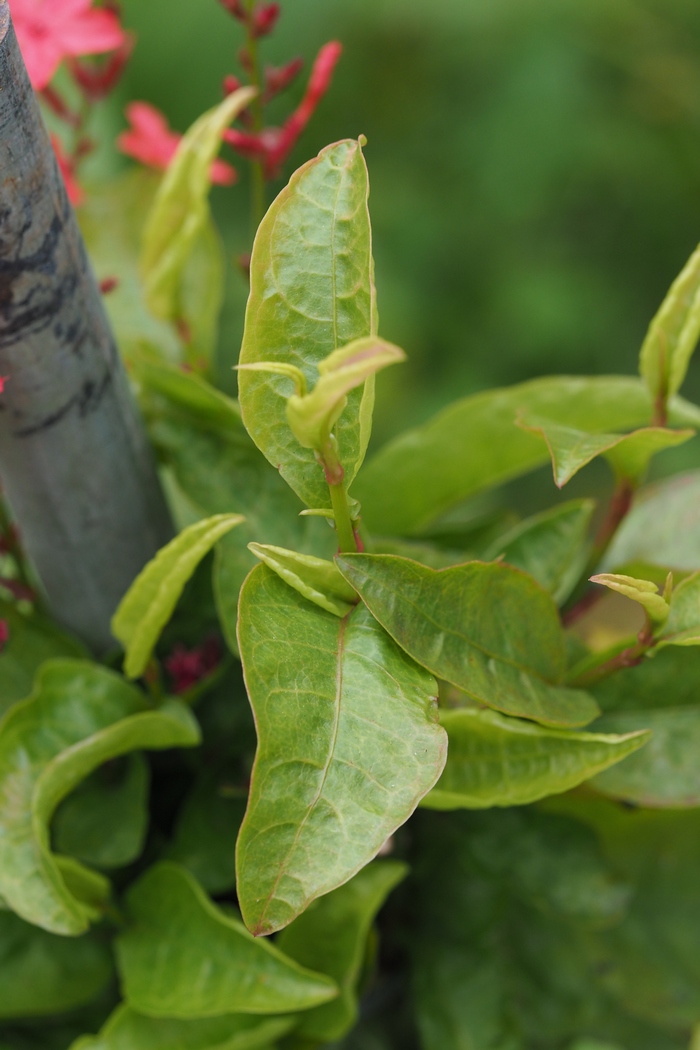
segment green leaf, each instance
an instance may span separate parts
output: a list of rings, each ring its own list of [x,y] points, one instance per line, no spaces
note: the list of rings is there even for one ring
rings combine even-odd
[[[367,203],[368,177],[360,143],[347,139],[322,150],[319,156],[298,170],[270,208],[258,230],[251,259],[251,284],[240,363],[277,362],[295,365],[303,371],[310,388],[316,383],[319,363],[338,348],[357,339],[376,335],[376,312],[370,225]],[[328,507],[328,491],[323,472],[310,449],[301,450],[287,422],[285,400],[295,389],[289,379],[255,371],[239,372],[240,403],[245,424],[255,443],[304,502],[311,507]],[[369,441],[375,384],[371,376],[362,387],[349,392],[347,405],[334,429],[348,487],[362,462]]]
[[[121,1004],[112,1014],[97,1036],[83,1036],[71,1045],[70,1050],[271,1050],[272,1044],[291,1029],[297,1021],[294,1017],[262,1018],[244,1014],[232,1014],[211,1018],[192,1020],[182,1020],[148,1017],[138,1013],[126,1004]]]
[[[374,616],[408,654],[434,674],[460,688],[473,699],[508,714],[525,717],[556,726],[579,726],[593,720],[599,709],[588,693],[559,687],[565,672],[565,639],[552,598],[533,579],[506,564],[473,562],[436,572],[395,555],[341,555],[335,560],[342,574],[357,591]]]
[[[52,823],[52,847],[55,852],[70,855],[89,865],[107,869],[121,867],[133,861],[140,855],[148,827],[149,768],[141,754],[132,754],[122,763],[113,763],[109,767],[96,771],[59,805]]]
[[[446,736],[437,722],[435,706],[436,682],[399,650],[362,604],[342,620],[312,604],[282,582],[267,566],[260,565],[249,575],[240,597],[239,641],[245,677],[258,731],[258,746],[247,813],[240,833],[237,851],[238,898],[246,925],[257,934],[273,932],[288,924],[315,899],[344,883],[375,856],[388,837],[407,819],[441,773],[446,757]]]
[[[248,545],[253,554],[279,575],[287,584],[321,608],[342,618],[348,614],[357,602],[357,594],[342,576],[334,562],[268,545],[253,543]]]
[[[81,885],[92,894],[108,883],[67,857],[58,862],[49,849],[49,823],[57,806],[80,782],[105,761],[141,748],[157,749],[198,744],[198,729],[190,713],[178,702],[165,703],[158,711],[148,710],[143,694],[113,673],[86,661],[57,660],[46,663],[38,674],[34,694],[11,709],[0,723],[0,895],[19,916],[52,932],[70,935],[82,934],[95,914],[94,905],[71,894],[71,887]]]
[[[696,431],[689,429],[675,431],[659,427],[648,427],[636,430],[628,434],[593,433],[534,416],[526,416],[519,419],[518,424],[521,428],[542,438],[548,448],[552,462],[555,483],[560,489],[583,467],[600,455],[604,455],[609,461],[617,476],[636,482],[642,478],[653,455],[662,450],[682,444],[694,436]]]
[[[551,594],[556,604],[560,605],[566,600],[579,578],[586,558],[586,536],[595,505],[592,500],[583,499],[570,501],[535,515],[518,524],[492,542],[482,557],[487,561],[501,558],[509,564],[526,572]]]
[[[188,870],[208,893],[217,894],[231,890],[235,885],[235,847],[237,835],[244,815],[247,799],[244,791],[232,795],[227,793],[220,776],[204,774],[199,780],[186,800],[179,815],[173,837],[164,855],[166,859],[177,862]]]
[[[441,711],[441,723],[447,731],[449,743],[448,760],[444,771],[436,786],[422,801],[422,807],[445,810],[464,808],[471,809],[526,804],[556,793],[567,791],[624,758],[647,742],[649,732],[629,732],[622,736],[548,729],[519,719],[513,719],[488,710],[466,708],[461,710]]]
[[[186,1019],[212,1017],[226,1013],[268,1014],[309,1009],[337,996],[337,989],[332,979],[304,968],[267,941],[254,939],[237,919],[230,917],[210,901],[194,879],[183,867],[164,861],[149,869],[128,892],[126,900],[132,923],[117,941],[117,956],[126,1001],[134,1009],[149,1016]]]
[[[653,398],[659,398],[665,401],[668,396],[676,393],[684,380],[690,360],[700,335],[700,249],[696,249],[679,275],[675,280],[661,306],[651,322],[640,352],[640,373],[646,381]]]
[[[47,1015],[71,1010],[88,1002],[101,992],[112,978],[113,967],[108,946],[91,935],[69,939],[49,933],[27,923],[8,911],[0,911],[0,1019],[24,1018]]]
[[[211,166],[219,150],[224,131],[255,95],[254,89],[243,88],[228,96],[217,106],[200,117],[185,134],[157,192],[144,232],[141,265],[148,305],[156,317],[171,321],[191,320],[185,313],[186,304],[183,300],[183,273],[194,252],[200,265],[204,262],[203,280],[220,284],[220,263],[212,260],[212,252],[220,253],[221,249],[214,246],[216,235],[211,225],[208,201]],[[214,298],[221,299],[218,291]]]
[[[203,558],[226,533],[243,521],[242,515],[220,514],[196,523],[187,528],[161,550],[146,566],[138,576],[118,606],[112,621],[112,632],[126,649],[124,669],[128,678],[137,678],[144,672],[163,628],[171,616],[184,587]]]
[[[156,393],[166,398],[180,409],[208,428],[214,428],[226,435],[233,429],[241,429],[241,417],[237,402],[223,393],[193,371],[184,371],[181,366],[155,358],[143,351],[132,361],[131,372],[147,393]]]
[[[488,391],[459,400],[426,423],[395,438],[368,463],[353,491],[363,505],[363,519],[370,530],[387,535],[413,534],[422,530],[436,517],[469,496],[523,474],[547,462],[549,458],[544,442],[514,425],[517,417],[526,414],[542,415],[556,423],[588,431],[627,430],[647,424],[654,407],[642,381],[622,376],[588,377],[545,377],[511,387]],[[670,425],[700,426],[700,409],[676,397],[671,405]]]
[[[0,653],[0,715],[4,714],[15,702],[26,698],[31,691],[36,672],[46,660],[63,657],[79,658],[88,655],[79,642],[64,634],[49,620],[37,614],[25,615],[13,604],[0,602],[0,619],[6,622],[9,633],[9,639]]]
[[[374,918],[389,894],[408,872],[407,865],[394,861],[375,861],[352,878],[349,882],[311,904],[307,911],[284,930],[277,942],[281,950],[308,968],[319,970],[332,976],[340,988],[340,997],[305,1014],[298,1029],[299,1037],[324,1043],[341,1039],[356,1022],[358,1013],[357,988],[366,951],[366,944]]]
[[[668,618],[658,636],[657,644],[659,648],[669,645],[683,646],[700,645],[700,569],[680,582],[671,594]]]
[[[176,280],[179,287],[173,287],[171,308],[176,314],[173,320],[183,319],[182,337],[191,349],[188,354],[189,362],[199,370],[205,372],[216,350],[219,331],[219,319],[225,295],[225,280],[226,260],[223,240],[211,216],[207,217],[191,246],[184,266],[178,275],[169,276],[168,280]],[[179,265],[173,260],[167,265]]]
[[[669,605],[663,596],[658,593],[657,585],[650,581],[620,574],[601,573],[590,577],[591,582],[604,586],[625,596],[643,606],[652,621],[662,623],[666,620],[669,614]]]
[[[644,488],[636,496],[631,510],[621,525],[602,564],[603,571],[614,570],[632,562],[644,562],[673,569],[694,571],[700,567],[700,471],[693,471],[667,479]]]

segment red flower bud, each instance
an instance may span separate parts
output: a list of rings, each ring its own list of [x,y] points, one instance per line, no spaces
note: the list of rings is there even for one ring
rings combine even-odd
[[[241,87],[242,85],[241,81],[234,75],[228,74],[223,78],[223,92],[225,96],[231,95]]]
[[[173,691],[177,694],[183,693],[213,672],[221,660],[221,648],[217,637],[211,637],[199,646],[191,650],[187,650],[182,644],[177,644],[163,663],[172,681]]]
[[[281,12],[280,4],[275,2],[265,4],[255,10],[253,17],[253,35],[258,38],[268,35],[272,32],[277,22]]]
[[[0,394],[4,392],[5,383],[9,382],[10,376],[0,376]]]
[[[69,68],[74,80],[81,88],[89,100],[95,102],[107,97],[116,86],[131,55],[135,42],[134,35],[126,33],[121,46],[100,64],[81,62],[76,59],[69,60]]]
[[[101,294],[106,295],[117,289],[120,283],[118,278],[114,277],[108,277],[100,281],[99,286]]]
[[[220,0],[223,7],[235,18],[242,22],[247,22],[247,13],[243,5],[242,0]]]
[[[10,635],[8,623],[4,620],[0,620],[0,653],[2,651],[9,640]]]
[[[278,67],[266,66],[265,71],[265,90],[262,101],[266,104],[289,86],[296,79],[304,64],[302,58],[295,58],[284,66]]]

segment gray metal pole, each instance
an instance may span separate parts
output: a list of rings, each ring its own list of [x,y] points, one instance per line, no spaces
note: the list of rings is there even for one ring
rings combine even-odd
[[[17,44],[6,0],[0,0],[0,375],[10,377],[0,398],[0,477],[25,548],[43,585],[48,603],[55,617],[99,653],[113,645],[108,623],[117,604],[139,570],[172,535],[172,526],[145,431],[132,397],[97,286]]]

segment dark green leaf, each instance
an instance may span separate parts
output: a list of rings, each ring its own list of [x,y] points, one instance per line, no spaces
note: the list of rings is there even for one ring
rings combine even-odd
[[[0,619],[6,622],[9,632],[9,639],[0,653],[0,715],[4,714],[12,704],[27,697],[31,691],[35,675],[41,665],[47,660],[60,657],[75,658],[87,655],[81,644],[59,631],[52,622],[38,615],[24,615],[12,604],[0,602]]]
[[[267,941],[254,939],[238,920],[222,912],[206,896],[192,876],[181,866],[165,861],[150,869],[127,893],[127,906],[132,923],[117,941],[117,952],[125,999],[132,1008],[149,1016],[185,1019],[213,1017],[226,1013],[270,1014],[308,1009],[337,996],[337,989],[331,978],[309,971],[285,955]]]
[[[132,364],[132,371],[147,396],[155,392],[165,398],[208,429],[214,428],[226,435],[243,427],[237,402],[220,391],[194,372],[184,371],[181,366],[168,362],[142,351]]]
[[[599,709],[591,697],[584,692],[560,687],[566,661],[564,636],[553,600],[536,582],[517,569],[498,563],[472,562],[437,572],[395,555],[339,555],[337,565],[377,619],[408,654],[440,678],[452,683],[477,701],[508,714],[525,717],[556,726],[581,726],[592,720]]]
[[[330,146],[297,171],[270,208],[257,233],[251,263],[251,286],[240,363],[281,362],[299,367],[312,388],[318,376],[317,365],[333,351],[358,338],[377,334],[370,223],[367,205],[368,176],[360,144],[350,139]],[[295,391],[290,379],[259,372],[239,373],[240,402],[247,429],[262,452],[305,503],[312,508],[327,507],[330,503],[324,475],[311,449],[301,449],[286,419],[286,398]],[[372,378],[348,395],[348,403],[334,429],[349,486],[364,457],[370,434],[375,382]]]
[[[267,566],[261,565],[250,574],[241,594],[239,636],[244,672],[259,736],[248,809],[240,834],[237,853],[238,895],[246,925],[257,933],[270,933],[288,924],[315,899],[344,883],[375,856],[387,838],[407,819],[441,773],[446,758],[446,737],[437,720],[434,679],[405,656],[361,604],[343,620],[314,606],[281,581]]]
[[[530,471],[549,460],[544,442],[514,425],[517,417],[525,413],[542,415],[557,423],[589,431],[624,430],[642,426],[650,421],[654,407],[642,381],[616,375],[597,378],[545,377],[512,387],[488,391],[457,401],[424,425],[395,438],[371,460],[357,482],[354,493],[363,506],[363,519],[371,530],[388,535],[412,534],[420,531],[445,510],[472,495]],[[700,410],[678,397],[671,402],[670,426],[700,426]]]
[[[648,739],[648,733],[634,731],[622,736],[548,729],[523,720],[509,718],[495,712],[476,708],[466,708],[461,710],[441,712],[441,722],[447,731],[449,742],[448,760],[444,771],[436,786],[421,802],[424,807],[435,809],[479,808],[519,805],[568,790],[640,748]]]
[[[339,1039],[348,1032],[357,1019],[357,987],[366,950],[366,943],[374,917],[389,894],[408,872],[407,865],[393,861],[375,861],[352,878],[349,882],[311,904],[305,913],[283,931],[277,943],[282,950],[306,967],[326,973],[333,977],[341,990],[338,998],[305,1014],[298,1030],[299,1037],[324,1043]]]
[[[190,872],[208,893],[215,894],[231,890],[235,884],[235,843],[245,810],[247,797],[243,790],[230,795],[220,775],[204,775],[187,798],[176,825],[173,838],[165,854],[167,859],[178,862]]]
[[[20,916],[53,932],[74,935],[82,933],[96,913],[90,898],[109,884],[69,858],[56,859],[49,850],[49,822],[60,801],[103,762],[134,750],[190,746],[199,742],[197,726],[187,709],[175,701],[164,704],[158,711],[148,710],[143,694],[111,672],[86,661],[59,660],[47,662],[39,673],[33,695],[10,710],[0,724],[0,894]]]

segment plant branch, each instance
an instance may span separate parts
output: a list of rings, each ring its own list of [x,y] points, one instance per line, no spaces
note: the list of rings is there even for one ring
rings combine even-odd
[[[572,680],[566,682],[570,688],[589,688],[618,671],[636,666],[642,662],[648,652],[656,643],[653,637],[653,626],[647,617],[647,622],[640,632],[635,643],[623,649],[599,663],[588,667]]]

